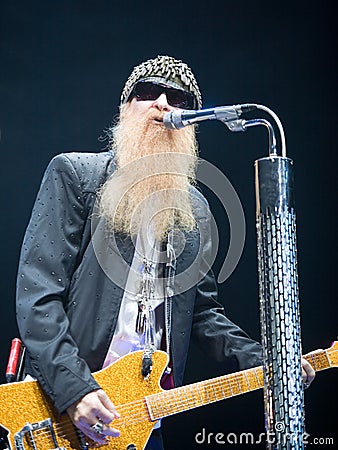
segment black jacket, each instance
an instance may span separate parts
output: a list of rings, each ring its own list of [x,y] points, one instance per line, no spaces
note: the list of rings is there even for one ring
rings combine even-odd
[[[65,411],[67,407],[87,393],[99,387],[90,373],[101,368],[115,328],[123,292],[123,287],[134,250],[131,239],[118,236],[114,244],[95,219],[94,205],[98,188],[115,169],[110,151],[97,154],[87,153],[73,153],[58,155],[51,162],[45,172],[24,239],[19,266],[17,286],[17,317],[20,333],[27,350],[33,373],[52,400],[59,412]],[[193,209],[203,237],[194,232],[188,234],[183,250],[177,259],[176,273],[178,282],[172,301],[171,354],[175,386],[182,383],[190,337],[195,338],[199,346],[220,362],[230,358],[237,360],[239,370],[261,364],[261,347],[225,316],[222,306],[216,301],[217,293],[213,272],[207,269],[206,259],[211,245],[209,226],[209,209],[203,196],[196,190],[195,195],[198,201]],[[180,284],[189,282],[188,289],[183,293]],[[114,274],[113,279],[108,273],[112,266]]]

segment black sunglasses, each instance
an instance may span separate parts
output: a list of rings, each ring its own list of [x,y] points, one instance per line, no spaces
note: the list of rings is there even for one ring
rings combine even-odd
[[[182,109],[194,109],[194,98],[193,94],[183,90],[173,88],[159,84],[145,81],[136,83],[130,96],[130,99],[135,96],[137,101],[146,101],[155,100],[163,93],[165,93],[169,105]]]

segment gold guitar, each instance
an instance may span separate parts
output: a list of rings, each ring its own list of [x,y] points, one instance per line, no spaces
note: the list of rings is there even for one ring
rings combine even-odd
[[[166,391],[160,387],[159,382],[167,363],[167,355],[161,351],[153,353],[153,369],[149,378],[145,380],[141,373],[142,351],[128,354],[107,368],[95,373],[94,377],[112,400],[122,418],[114,421],[114,425],[121,433],[119,438],[111,438],[103,448],[109,450],[142,450],[145,446],[155,423],[161,418],[234,396],[258,389],[263,387],[263,367],[257,367]],[[23,450],[81,450],[95,448],[95,443],[86,443],[83,435],[74,426],[67,415],[59,415],[36,381],[28,381],[0,385],[0,449]],[[330,348],[305,355],[316,371],[338,366],[338,342],[335,342]]]

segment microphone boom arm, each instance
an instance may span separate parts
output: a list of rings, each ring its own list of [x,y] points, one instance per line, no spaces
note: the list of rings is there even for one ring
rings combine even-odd
[[[230,131],[237,132],[246,131],[246,129],[252,127],[261,125],[266,127],[268,131],[269,141],[269,156],[277,156],[277,152],[276,139],[275,133],[273,127],[270,122],[264,119],[255,119],[249,120],[239,119],[230,121],[219,119],[222,122],[228,127]]]

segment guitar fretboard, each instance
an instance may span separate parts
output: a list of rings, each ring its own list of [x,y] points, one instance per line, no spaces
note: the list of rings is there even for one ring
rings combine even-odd
[[[264,387],[263,367],[261,366],[239,372],[192,384],[188,386],[184,386],[156,394],[145,397],[151,419],[155,421],[167,416],[189,410],[195,408],[258,389]],[[304,358],[309,361],[316,371],[324,370],[331,366],[329,356],[326,350],[305,355]]]

